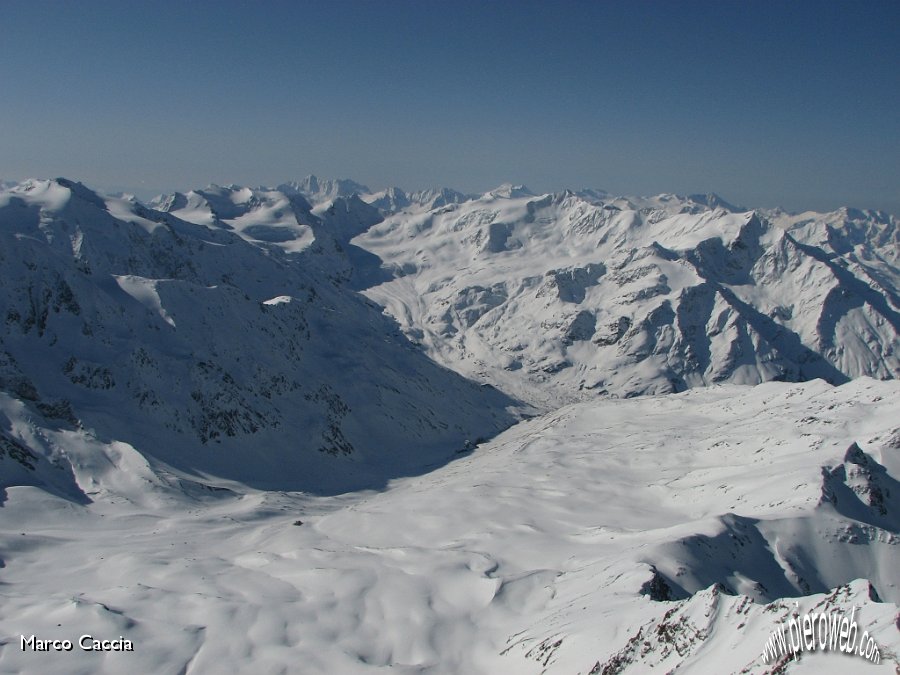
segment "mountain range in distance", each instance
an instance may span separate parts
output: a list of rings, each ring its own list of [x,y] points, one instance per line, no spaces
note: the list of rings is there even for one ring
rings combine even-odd
[[[860,659],[824,653],[767,665],[760,659],[764,642],[794,604],[858,612],[880,645],[885,673],[898,665],[898,506],[900,366],[900,236],[892,214],[846,208],[829,213],[744,209],[713,195],[621,197],[594,190],[537,195],[515,184],[471,196],[445,188],[411,193],[313,177],[272,187],[213,186],[143,201],[102,194],[68,179],[24,181],[0,189],[0,585],[8,611],[0,620],[0,672],[216,672],[266,672],[303,662],[310,672],[407,672],[638,673],[654,667],[692,672],[761,672],[871,668]],[[51,638],[82,626],[100,637],[133,639],[136,655],[38,654],[19,650],[19,634]]]

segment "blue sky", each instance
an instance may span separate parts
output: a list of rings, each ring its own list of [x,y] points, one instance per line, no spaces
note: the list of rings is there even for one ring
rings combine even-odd
[[[0,0],[0,179],[65,175],[102,189],[128,189],[142,195],[215,183],[273,184],[306,176],[349,177],[377,188],[395,185],[411,189],[442,185],[480,192],[504,182],[524,183],[536,191],[591,187],[627,194],[714,192],[741,205],[827,210],[844,204],[900,212],[900,2],[639,2],[452,2],[428,1],[226,2],[53,2]]]

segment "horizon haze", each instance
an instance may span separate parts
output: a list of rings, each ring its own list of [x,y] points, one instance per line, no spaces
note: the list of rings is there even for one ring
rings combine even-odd
[[[900,213],[900,47],[895,39],[900,22],[897,2],[728,4],[707,2],[561,3],[381,3],[346,0],[326,4],[270,2],[258,7],[228,0],[212,8],[198,5],[94,1],[80,4],[6,2],[0,33],[0,85],[8,95],[0,112],[0,179],[66,176],[109,192],[128,191],[140,197],[216,184],[274,185],[310,174],[351,178],[376,189],[397,186],[410,190],[441,186],[481,193],[503,183],[523,183],[536,192],[589,188],[630,195],[713,193],[748,207],[828,211],[844,205]]]

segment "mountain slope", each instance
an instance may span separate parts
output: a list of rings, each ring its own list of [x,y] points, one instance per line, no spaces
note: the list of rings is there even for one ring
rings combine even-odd
[[[0,673],[275,672],[368,673],[382,669],[411,673],[642,673],[653,667],[682,672],[841,672],[870,667],[860,659],[826,654],[767,664],[760,659],[766,638],[796,610],[852,611],[882,649],[882,672],[896,670],[900,491],[897,360],[898,253],[896,221],[883,214],[843,209],[831,214],[744,212],[713,195],[620,198],[594,191],[538,196],[511,184],[474,198],[444,190],[414,194],[312,179],[275,188],[211,187],[161,198],[149,208],[132,200],[104,197],[71,180],[32,181],[0,191],[0,589]],[[41,653],[21,650],[18,635],[74,639],[83,633],[135,641],[135,653]],[[513,425],[527,409],[509,394],[553,411]]]
[[[620,396],[677,391],[718,382],[748,383],[823,378],[836,384],[864,375],[882,379],[900,376],[900,272],[897,222],[885,214],[844,210],[830,214],[789,215],[779,212],[738,212],[715,196],[681,198],[669,194],[638,201],[592,193],[535,196],[506,188],[463,203],[430,210],[405,210],[391,214],[351,242],[379,257],[394,279],[366,289],[366,295],[385,307],[408,335],[440,363],[547,409],[600,392]]]
[[[517,425],[454,462],[426,474],[394,481],[388,490],[327,497],[243,489],[240,495],[198,492],[189,499],[138,504],[103,498],[84,508],[29,487],[13,487],[0,513],[0,577],[5,611],[0,616],[0,673],[214,672],[403,673],[647,673],[652,666],[689,673],[893,673],[900,659],[898,554],[900,443],[900,383],[860,379],[844,385],[769,383],[754,387],[720,385],[667,396],[581,402]],[[860,632],[868,631],[882,651],[880,668],[854,656],[818,652],[794,664],[762,662],[765,640],[795,611],[839,611],[849,617],[854,608]],[[135,642],[134,653],[32,653],[18,649],[19,634],[74,639],[85,633],[103,637],[125,636]]]
[[[310,253],[309,263],[338,282],[363,291],[398,320],[405,334],[439,363],[544,409],[599,394],[622,396],[673,391],[725,381],[750,384],[772,380],[799,381],[819,377],[838,384],[861,375],[892,379],[900,373],[897,336],[900,325],[900,237],[894,217],[877,212],[842,209],[829,214],[744,211],[715,195],[624,198],[593,191],[536,196],[522,186],[505,185],[476,198],[445,189],[408,194],[394,187],[377,193],[350,181],[323,181],[313,177],[275,189],[211,188],[190,195],[207,195],[201,204],[175,196],[157,203],[160,208],[197,223],[233,229],[251,243]]]
[[[327,492],[378,486],[390,477],[418,471],[449,458],[470,439],[489,436],[513,423],[512,401],[496,391],[469,382],[430,361],[372,304],[333,280],[325,255],[287,253],[276,243],[252,238],[222,220],[199,226],[128,200],[101,197],[80,184],[62,180],[27,183],[0,194],[0,317],[0,377],[3,389],[19,399],[40,424],[61,427],[107,443],[113,440],[129,444],[158,465],[201,481],[210,475],[251,485]],[[65,465],[66,449],[38,445],[31,450]],[[5,428],[11,442],[28,443],[21,427],[10,419]]]

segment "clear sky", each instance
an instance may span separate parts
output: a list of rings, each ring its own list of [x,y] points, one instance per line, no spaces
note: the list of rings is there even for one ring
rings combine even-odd
[[[348,177],[376,188],[396,185],[409,189],[443,185],[478,193],[504,182],[524,183],[536,192],[592,186],[623,194],[715,192],[740,205],[826,210],[845,204],[900,213],[900,0],[839,2],[755,1],[463,2],[387,0],[319,0],[315,2],[0,1],[0,179],[66,176],[100,189],[151,193],[230,183],[271,185],[305,176]]]

